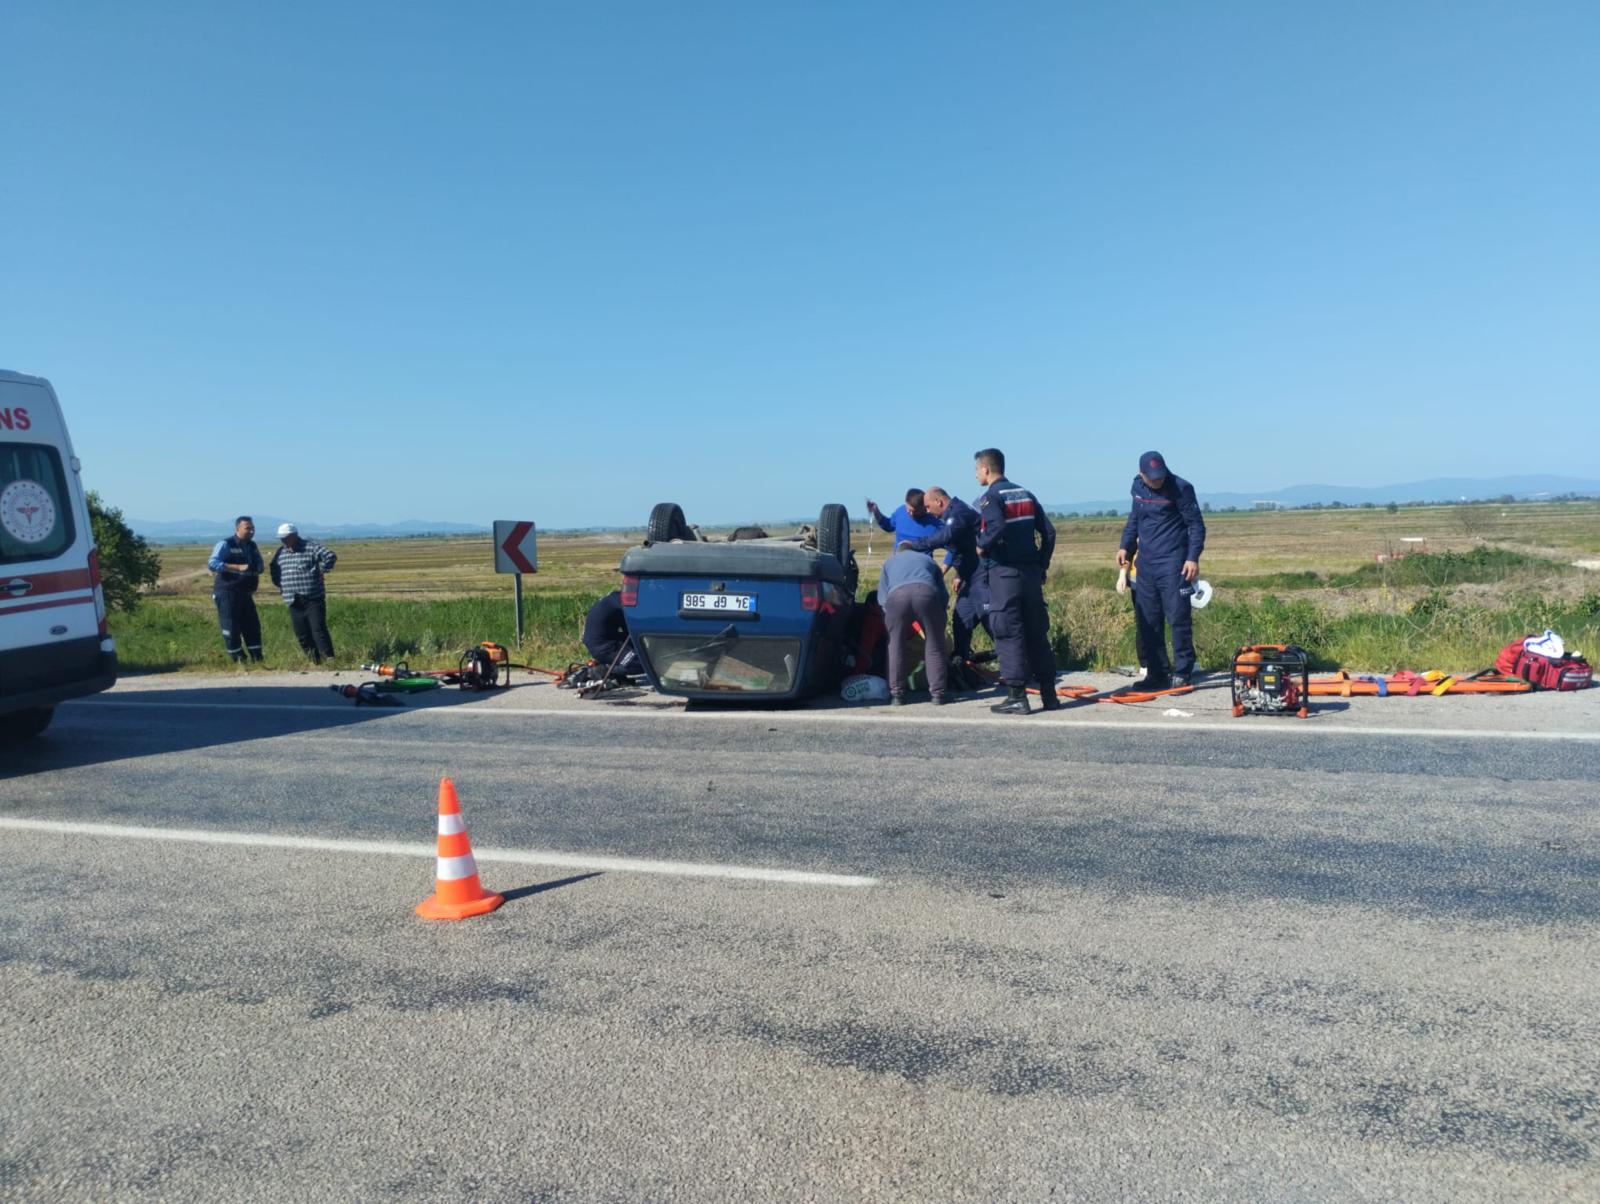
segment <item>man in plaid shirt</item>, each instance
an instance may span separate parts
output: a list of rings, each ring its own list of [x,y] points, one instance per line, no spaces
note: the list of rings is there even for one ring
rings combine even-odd
[[[318,663],[335,655],[326,621],[325,574],[332,570],[336,562],[336,554],[319,544],[303,539],[294,523],[282,523],[277,530],[282,544],[271,559],[270,576],[287,603],[294,633],[302,649]]]

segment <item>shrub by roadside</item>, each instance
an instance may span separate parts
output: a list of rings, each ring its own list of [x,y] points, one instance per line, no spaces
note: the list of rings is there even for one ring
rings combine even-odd
[[[1529,589],[1512,595],[1498,608],[1457,601],[1446,591],[1434,589],[1413,602],[1336,613],[1329,607],[1304,598],[1282,598],[1274,594],[1215,602],[1194,617],[1197,658],[1203,670],[1226,670],[1236,647],[1256,643],[1295,643],[1307,648],[1317,669],[1347,668],[1374,671],[1442,669],[1461,673],[1489,667],[1501,647],[1518,636],[1551,628],[1561,633],[1571,647],[1600,654],[1600,593],[1589,593],[1568,602]],[[1132,604],[1107,590],[1051,592],[1052,636],[1061,665],[1081,669],[1103,669],[1135,661]]]

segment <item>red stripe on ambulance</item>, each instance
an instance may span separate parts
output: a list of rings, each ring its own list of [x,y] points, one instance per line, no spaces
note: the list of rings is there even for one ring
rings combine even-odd
[[[86,605],[93,605],[95,599],[91,593],[74,596],[7,606],[0,603],[0,617],[19,613],[67,606]]]
[[[28,583],[29,588],[21,592],[36,598],[48,594],[65,592],[71,590],[86,590],[93,587],[90,571],[86,568],[43,573],[21,574],[15,577],[4,577],[0,570],[0,601],[4,600],[11,582],[18,580]]]

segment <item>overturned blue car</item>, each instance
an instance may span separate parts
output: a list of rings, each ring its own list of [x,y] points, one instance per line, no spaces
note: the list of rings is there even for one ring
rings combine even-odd
[[[630,635],[653,686],[661,693],[695,699],[777,702],[798,700],[837,687],[843,672],[845,634],[853,611],[858,571],[850,545],[849,515],[842,504],[824,505],[815,526],[807,524],[791,536],[772,536],[760,528],[740,527],[724,539],[709,539],[686,523],[680,506],[664,502],[653,509],[644,544],[625,553],[620,564],[623,581],[621,596]]]

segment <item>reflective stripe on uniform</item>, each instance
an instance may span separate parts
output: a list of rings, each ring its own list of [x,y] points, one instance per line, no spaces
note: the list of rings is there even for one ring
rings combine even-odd
[[[1022,521],[1032,523],[1036,509],[1035,502],[1026,489],[1014,489],[1002,490],[999,495],[1007,523]]]

